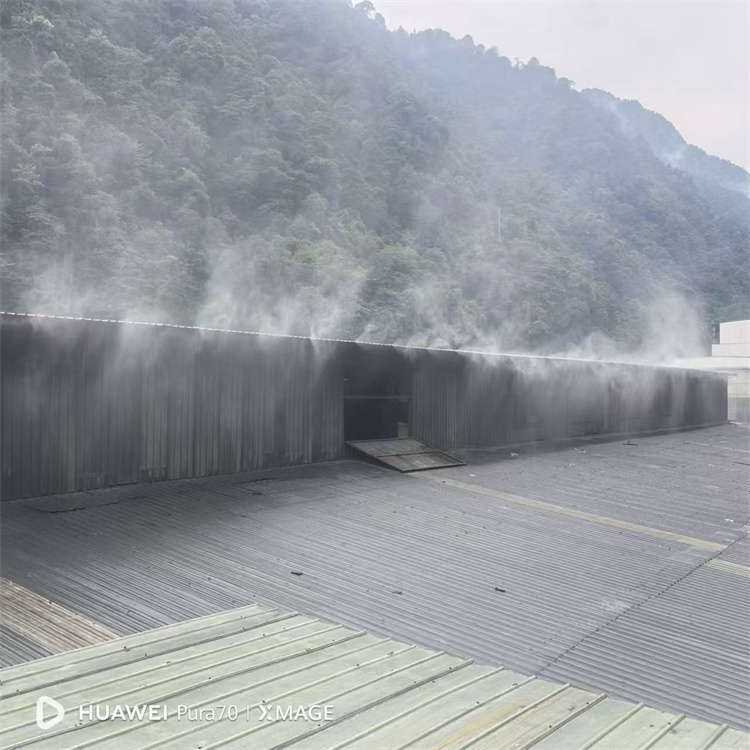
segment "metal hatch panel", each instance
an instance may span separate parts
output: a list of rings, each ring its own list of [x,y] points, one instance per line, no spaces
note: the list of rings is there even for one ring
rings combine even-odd
[[[445,452],[432,447],[412,438],[395,438],[391,439],[349,441],[345,443],[355,450],[378,462],[404,473],[409,472],[465,465],[465,463]]]

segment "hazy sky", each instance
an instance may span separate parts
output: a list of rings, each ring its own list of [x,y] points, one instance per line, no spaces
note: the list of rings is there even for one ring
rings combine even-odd
[[[442,27],[458,39],[469,33],[477,44],[496,45],[503,55],[526,62],[532,55],[575,83],[576,88],[602,88],[623,99],[635,99],[671,120],[686,140],[711,153],[750,169],[749,129],[750,125],[750,0],[373,0],[377,9],[385,18],[389,28],[403,27],[408,31]]]

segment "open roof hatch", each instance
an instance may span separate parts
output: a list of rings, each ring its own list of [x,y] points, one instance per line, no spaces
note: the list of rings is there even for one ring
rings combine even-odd
[[[378,463],[384,464],[401,472],[408,472],[465,465],[464,462],[445,452],[427,445],[413,438],[393,438],[389,439],[348,441],[345,443],[356,452],[364,455]]]

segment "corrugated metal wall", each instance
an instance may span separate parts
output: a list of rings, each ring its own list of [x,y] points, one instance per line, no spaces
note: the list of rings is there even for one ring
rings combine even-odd
[[[416,357],[410,423],[412,436],[445,449],[507,445],[537,440],[596,434],[636,432],[682,426],[718,423],[727,419],[726,379],[715,374],[655,367],[520,357],[449,355],[440,352]]]
[[[344,455],[344,379],[347,365],[366,351],[370,366],[388,373],[396,352],[390,347],[155,326],[3,315],[0,319],[2,498],[7,499],[84,490],[135,482],[205,476],[335,459]],[[712,374],[656,368],[518,357],[468,355],[451,352],[397,349],[411,377],[410,435],[439,448],[487,447],[588,434],[637,431],[725,421],[727,413],[726,381]]]
[[[2,321],[1,351],[2,377],[2,495],[4,499],[68,492],[136,482],[200,476],[334,459],[343,454],[343,410],[342,383],[330,346],[309,341],[143,326],[20,318]]]

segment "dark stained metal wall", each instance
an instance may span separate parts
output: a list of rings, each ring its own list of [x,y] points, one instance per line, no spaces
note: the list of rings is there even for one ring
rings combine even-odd
[[[343,413],[342,382],[330,346],[301,339],[288,339],[149,326],[4,317],[2,323],[0,356],[2,367],[2,499],[61,493],[137,482],[202,476],[335,459],[343,454]]]
[[[531,357],[464,355],[437,352],[416,357],[412,396],[410,428],[413,436],[424,442],[444,449],[499,446],[541,440],[599,434],[637,432],[685,426],[720,423],[727,420],[727,391],[725,378],[714,374],[668,368]]]
[[[484,356],[373,345],[125,323],[2,315],[0,321],[2,499],[8,499],[93,489],[122,484],[211,475],[330,460],[344,456],[345,378],[352,377],[352,362],[385,375],[397,370],[408,382],[397,385],[409,402],[409,434],[437,448],[486,447],[590,434],[629,432],[726,421],[726,380],[710,373],[530,357]]]

